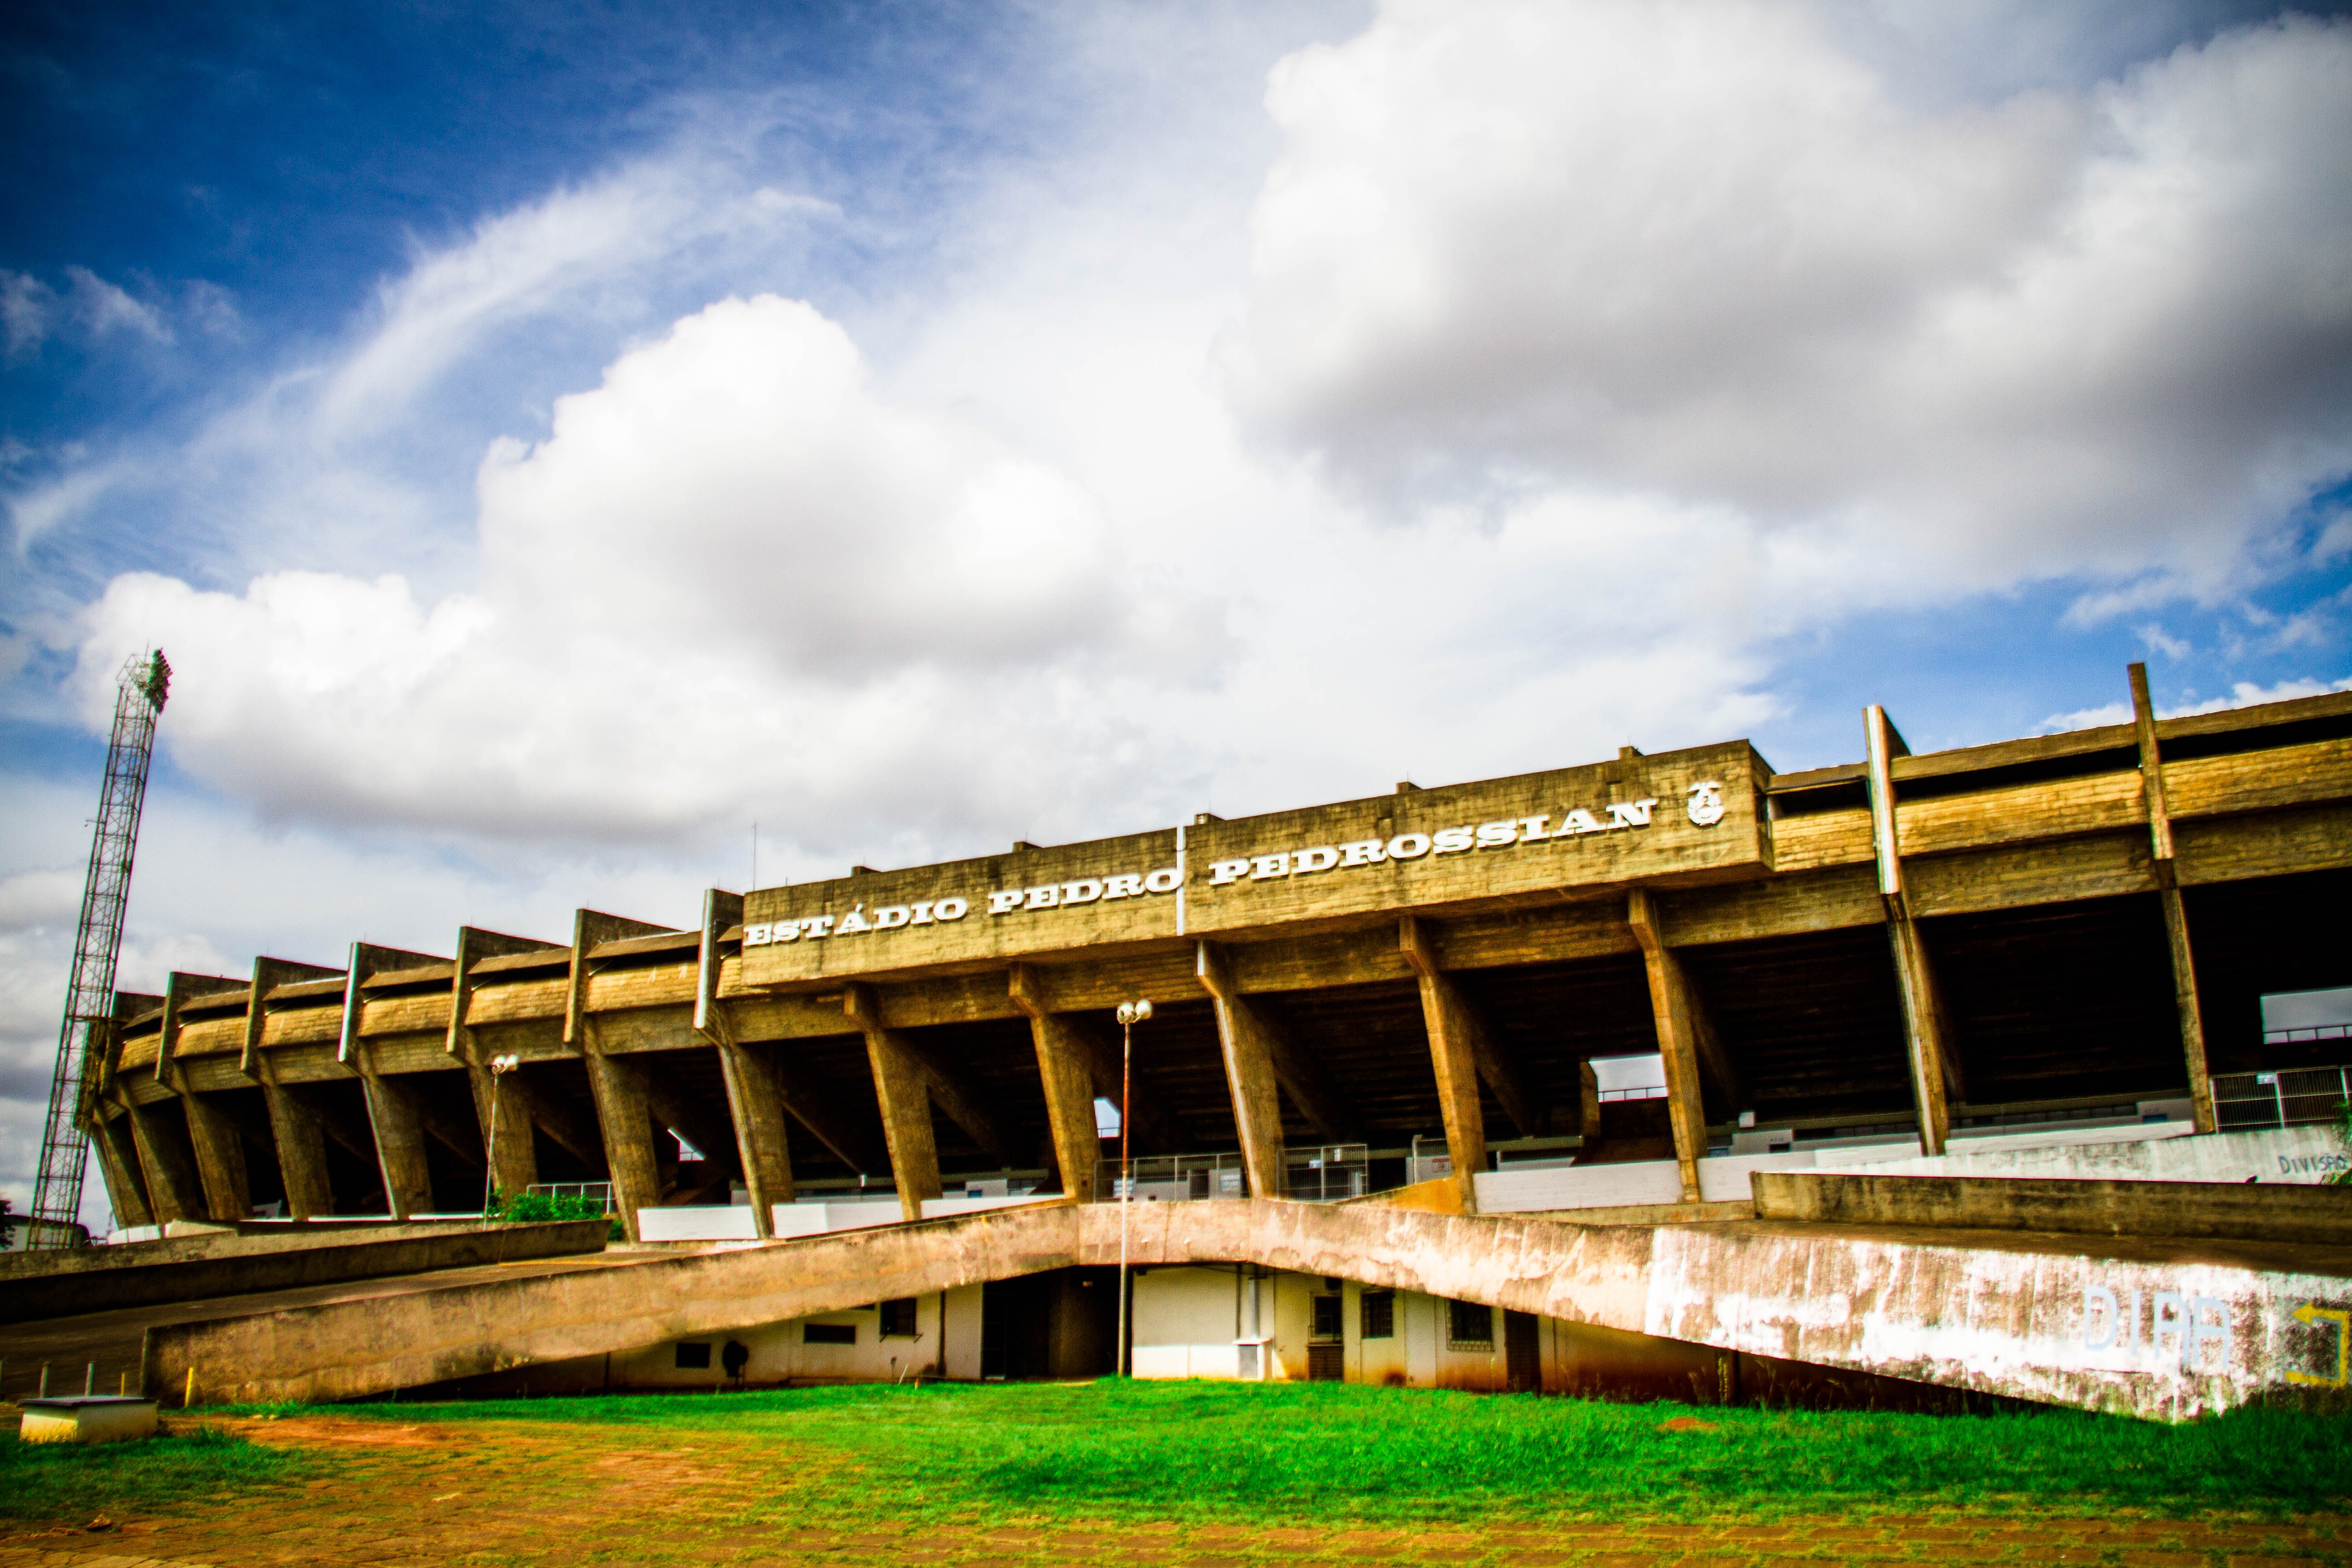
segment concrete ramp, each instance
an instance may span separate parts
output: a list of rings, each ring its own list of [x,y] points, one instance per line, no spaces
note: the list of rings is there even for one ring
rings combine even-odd
[[[1866,1191],[1774,1199],[1759,1182],[1760,1218],[1741,1222],[1599,1226],[1548,1218],[1447,1215],[1375,1204],[1328,1205],[1264,1200],[1138,1205],[1129,1214],[1130,1260],[1140,1265],[1246,1262],[1786,1360],[2156,1418],[2180,1419],[2262,1400],[2347,1408],[2346,1323],[2352,1321],[2352,1248],[2263,1239],[2059,1232],[1979,1226],[1965,1193],[1935,1199],[1939,1224],[1879,1223]],[[1062,1268],[1117,1262],[1122,1215],[1115,1205],[1047,1205],[682,1257],[591,1273],[496,1282],[152,1330],[147,1345],[147,1387],[173,1394],[192,1384],[197,1402],[347,1399],[552,1361],[617,1352]],[[2155,1226],[2144,1200],[2110,1194],[2101,1226]],[[1836,1209],[1836,1220],[1772,1216],[1805,1204]],[[2194,1188],[2170,1184],[2171,1201],[2193,1208]]]

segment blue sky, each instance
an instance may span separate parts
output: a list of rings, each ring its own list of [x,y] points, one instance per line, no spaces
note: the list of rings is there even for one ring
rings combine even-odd
[[[179,667],[136,884],[123,984],[154,989],[170,967],[242,973],[257,951],[327,960],[359,935],[437,952],[460,921],[553,934],[577,904],[683,921],[706,884],[741,885],[755,819],[766,876],[804,877],[1332,798],[1748,734],[1783,769],[1852,760],[1864,703],[1883,700],[1921,749],[2098,721],[2140,658],[2171,709],[2332,689],[2352,679],[2352,26],[2242,4],[1398,4],[13,7],[1,28],[0,491],[16,564],[0,591],[0,1191],[24,1195],[114,668],[151,639]]]

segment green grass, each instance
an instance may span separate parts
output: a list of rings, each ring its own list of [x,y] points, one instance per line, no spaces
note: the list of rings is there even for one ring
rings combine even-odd
[[[310,1478],[325,1470],[324,1461],[301,1451],[263,1447],[215,1428],[201,1428],[184,1435],[97,1445],[23,1443],[10,1431],[0,1435],[0,1518],[53,1520],[81,1522],[101,1514],[118,1521],[127,1514],[157,1512],[184,1501],[247,1493]]]
[[[655,1427],[679,1440],[698,1432],[735,1434],[772,1450],[797,1479],[744,1515],[871,1515],[871,1477],[888,1476],[893,1515],[938,1518],[1010,1511],[1055,1517],[1427,1519],[1839,1510],[1947,1506],[2084,1510],[2119,1505],[2172,1515],[2221,1507],[2275,1514],[2352,1506],[2352,1421],[2257,1409],[2175,1427],[2064,1410],[1961,1416],[1715,1409],[1401,1391],[1328,1384],[1242,1387],[1215,1384],[1105,1382],[1097,1384],[832,1388],[702,1396],[614,1396],[354,1408],[404,1421],[522,1421]],[[1714,1432],[1661,1432],[1678,1415],[1714,1423]]]

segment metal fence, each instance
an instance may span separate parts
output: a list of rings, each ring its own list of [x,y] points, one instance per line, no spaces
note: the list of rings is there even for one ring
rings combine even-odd
[[[533,1184],[527,1189],[530,1194],[541,1195],[585,1197],[601,1202],[605,1215],[616,1212],[613,1184],[608,1182]]]
[[[2352,1095],[2352,1068],[2333,1067],[2213,1076],[2212,1081],[2217,1123],[2223,1130],[2275,1127],[2331,1122],[2342,1115],[2341,1107]]]
[[[1242,1198],[1249,1195],[1243,1161],[1238,1152],[1139,1157],[1132,1161],[1124,1174],[1118,1161],[1099,1162],[1096,1189],[1098,1201],[1117,1201],[1130,1194],[1135,1202],[1177,1202]],[[1336,1201],[1369,1192],[1369,1146],[1354,1144],[1318,1148],[1296,1148],[1286,1151],[1286,1177],[1288,1197],[1303,1201]]]

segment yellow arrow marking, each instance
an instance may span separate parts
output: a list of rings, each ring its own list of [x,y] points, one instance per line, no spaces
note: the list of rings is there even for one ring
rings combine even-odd
[[[2336,1364],[2334,1376],[2316,1375],[2288,1369],[2284,1375],[2290,1384],[2342,1389],[2352,1377],[2352,1310],[2322,1308],[2313,1303],[2305,1303],[2295,1310],[2291,1316],[2307,1326],[2316,1327],[2324,1321],[2334,1325],[2336,1344]]]

